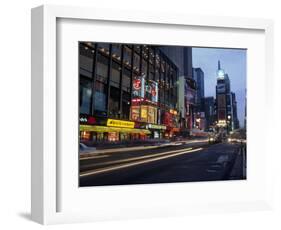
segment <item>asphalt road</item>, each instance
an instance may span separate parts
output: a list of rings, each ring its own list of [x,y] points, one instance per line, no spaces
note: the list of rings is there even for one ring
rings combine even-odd
[[[114,185],[158,183],[186,182],[240,179],[246,179],[245,170],[245,154],[242,154],[240,144],[222,143],[209,145],[208,142],[204,142],[187,143],[175,143],[172,145],[155,147],[150,149],[148,148],[118,152],[107,152],[96,154],[92,156],[80,159],[80,176],[79,181],[80,186],[91,186]]]

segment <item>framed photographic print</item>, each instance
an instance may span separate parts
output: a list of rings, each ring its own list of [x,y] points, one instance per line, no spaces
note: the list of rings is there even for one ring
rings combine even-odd
[[[184,15],[163,14],[155,12],[131,12],[56,6],[42,6],[32,10],[32,219],[43,224],[130,218],[156,217],[196,213],[255,210],[271,208],[272,178],[270,140],[267,135],[272,127],[260,125],[257,133],[257,124],[268,117],[273,104],[271,99],[273,79],[272,60],[273,56],[272,25],[271,20],[218,17],[200,17]]]

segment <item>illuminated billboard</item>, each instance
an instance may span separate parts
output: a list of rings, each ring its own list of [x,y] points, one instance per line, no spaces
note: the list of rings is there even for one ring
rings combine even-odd
[[[147,82],[145,88],[146,93],[145,95],[146,99],[147,99],[153,102],[157,103],[158,101],[158,83],[154,81],[151,80]]]
[[[142,76],[138,76],[133,79],[132,89],[132,93],[133,97],[142,97],[142,98],[144,97],[145,85],[145,77],[144,75]]]

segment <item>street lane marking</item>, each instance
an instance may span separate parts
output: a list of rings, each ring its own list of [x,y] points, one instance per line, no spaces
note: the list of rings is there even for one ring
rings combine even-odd
[[[208,140],[204,140],[204,139],[202,140],[194,140],[184,141],[181,143],[169,143],[163,144],[156,146],[148,146],[134,147],[130,147],[122,149],[114,149],[109,151],[107,150],[98,150],[92,153],[95,154],[112,154],[110,155],[117,153],[123,153],[136,150],[139,151],[153,149],[169,147],[173,146],[177,146],[185,144],[203,143],[208,142]],[[95,158],[95,156],[90,156],[86,157],[81,157],[80,160],[86,160]]]
[[[159,158],[159,156],[152,159],[148,159],[139,161],[116,166],[99,169],[86,172],[80,174],[80,177],[90,176],[99,174],[116,170],[130,167],[148,163],[161,160],[166,159],[173,157],[182,155],[188,153],[199,151],[203,149],[204,148],[199,148],[197,149],[190,150],[188,151],[180,152],[169,155],[161,156]]]
[[[181,152],[190,150],[193,148],[186,148],[184,149],[176,150],[160,153],[159,153],[148,155],[136,157],[133,157],[120,160],[116,160],[99,163],[89,164],[88,163],[87,167],[95,166],[99,166],[112,164],[128,162],[133,161],[149,158],[155,157],[158,156],[166,155],[170,153]]]
[[[101,158],[110,157],[110,155],[98,155],[94,156],[91,156],[91,159]]]
[[[153,149],[160,148],[163,146],[140,146],[142,147],[130,148],[132,147],[121,149],[114,149],[109,151],[108,149],[102,150],[98,150],[92,153],[95,154],[112,154],[110,155],[117,153],[122,153],[136,150],[137,151]],[[86,160],[94,158],[94,156],[90,156],[88,157],[83,157],[79,159],[81,160]]]

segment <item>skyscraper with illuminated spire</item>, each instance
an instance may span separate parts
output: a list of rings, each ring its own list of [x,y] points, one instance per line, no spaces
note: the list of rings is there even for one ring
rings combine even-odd
[[[219,60],[218,62],[217,78],[216,93],[216,111],[217,125],[221,127],[225,127],[229,130],[233,130],[233,114],[232,97],[230,80],[228,74],[221,68],[221,64]]]

